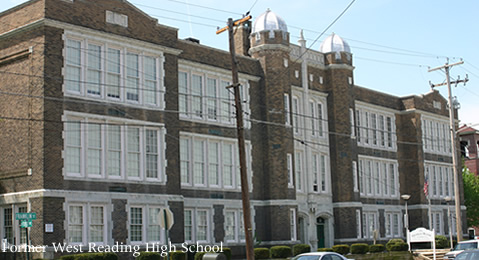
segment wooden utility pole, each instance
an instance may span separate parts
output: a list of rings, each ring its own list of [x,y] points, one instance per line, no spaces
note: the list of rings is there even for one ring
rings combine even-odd
[[[448,64],[447,61],[445,65],[428,70],[428,72],[444,69],[446,74],[446,83],[443,83],[435,85],[431,84],[432,88],[444,85],[448,85],[449,111],[450,131],[452,151],[452,157],[454,186],[455,206],[456,224],[456,228],[457,242],[461,242],[463,234],[462,228],[461,209],[460,199],[459,184],[459,171],[458,173],[459,164],[458,166],[459,161],[457,157],[456,146],[456,135],[454,113],[454,107],[451,88],[451,83],[453,83],[457,84],[462,82],[465,83],[468,81],[467,76],[465,80],[459,80],[452,82],[450,81],[450,77],[449,73],[450,67],[457,65],[463,64],[465,62],[461,61],[453,64]]]
[[[254,260],[253,238],[252,234],[251,209],[249,195],[249,189],[247,172],[245,147],[244,128],[243,114],[240,90],[240,86],[238,76],[238,72],[234,41],[234,26],[242,23],[252,18],[248,16],[234,22],[231,17],[228,19],[229,45],[232,64],[232,84],[231,86],[234,90],[236,113],[237,134],[239,151],[241,186],[242,197],[243,215],[245,235],[247,260]],[[217,31],[218,34],[226,30],[226,27]]]

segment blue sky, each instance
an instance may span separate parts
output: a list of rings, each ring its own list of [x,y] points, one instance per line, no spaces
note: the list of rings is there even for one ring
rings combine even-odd
[[[479,10],[479,0],[356,0],[345,14],[323,35],[321,34],[353,0],[250,0],[236,1],[202,0],[131,0],[130,2],[162,23],[179,29],[179,38],[196,37],[203,44],[220,49],[227,50],[227,32],[220,35],[215,34],[217,26],[223,27],[229,17],[236,19],[249,10],[254,19],[268,8],[286,20],[292,43],[297,43],[300,29],[304,29],[304,33],[308,46],[315,50],[319,49],[320,43],[333,32],[339,35],[350,44],[353,56],[355,84],[389,94],[401,96],[425,94],[430,91],[429,82],[440,83],[445,82],[445,74],[439,71],[429,73],[427,69],[444,65],[448,57],[451,64],[463,59],[465,64],[451,68],[451,76],[453,80],[460,76],[462,80],[468,73],[470,81],[465,86],[461,84],[453,88],[453,96],[457,96],[461,106],[459,117],[461,124],[473,124],[479,129],[479,35],[477,31],[479,20],[477,14]],[[0,0],[0,12],[26,1],[18,0]],[[442,95],[447,98],[447,87],[438,87]]]

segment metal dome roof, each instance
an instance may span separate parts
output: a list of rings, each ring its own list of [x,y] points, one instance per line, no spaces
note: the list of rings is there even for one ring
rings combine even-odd
[[[337,52],[335,53],[344,52],[351,53],[350,45],[339,36],[333,33],[333,34],[327,37],[322,43],[320,47],[320,52],[324,53]]]
[[[269,9],[266,9],[268,10],[256,18],[254,22],[253,27],[252,33],[258,32],[266,30],[270,31],[279,30],[286,32],[288,31],[287,26],[284,20]]]

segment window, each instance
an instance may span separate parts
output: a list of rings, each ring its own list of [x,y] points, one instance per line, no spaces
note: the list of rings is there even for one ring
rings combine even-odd
[[[163,60],[163,53],[148,52],[141,52],[129,47],[113,46],[118,44],[118,42],[94,42],[81,36],[68,33],[65,44],[64,91],[66,95],[81,96],[89,98],[119,102],[125,102],[130,104],[163,107],[164,103],[164,89],[161,71]]]
[[[454,197],[453,188],[453,169],[451,165],[446,163],[439,163],[430,161],[426,161],[424,165],[425,171],[425,179],[427,176],[429,182],[428,189],[430,198],[443,199],[447,196],[451,196]]]
[[[92,118],[88,116],[74,116],[66,115],[65,120],[65,145],[64,160],[66,177],[83,178],[126,180],[140,180],[165,181],[164,145],[163,140],[164,131],[161,125],[151,125],[139,126],[145,122],[129,121],[114,121],[108,118]]]
[[[432,213],[431,211],[431,219],[432,223],[431,224],[432,227],[436,233],[437,234],[441,235],[445,234],[443,227],[444,227],[443,220],[442,212],[438,211],[437,212],[433,211]]]
[[[70,244],[81,244],[94,243],[101,244],[106,243],[107,239],[106,237],[107,231],[106,225],[107,221],[105,207],[104,205],[100,205],[88,203],[70,203],[68,207],[67,216],[67,238]]]
[[[189,209],[185,208],[184,213],[185,238],[186,241],[191,242],[210,242],[210,215],[209,210],[205,209]]]
[[[362,225],[362,230],[363,238],[372,239],[374,235],[374,234],[379,232],[377,224],[378,223],[377,218],[377,213],[375,212],[363,212]]]
[[[6,242],[10,245],[17,245],[17,246],[26,244],[27,240],[26,233],[26,229],[21,227],[21,221],[16,219],[16,213],[27,213],[27,206],[23,204],[15,205],[17,204],[11,204],[9,205],[5,205],[2,207],[0,207],[0,235],[2,239],[6,239]]]
[[[225,211],[225,240],[228,242],[241,242],[245,241],[245,232],[244,227],[243,212],[240,210],[237,210],[229,209]]]
[[[398,166],[397,162],[392,160],[388,160],[372,157],[359,156],[359,189],[361,197],[373,197],[380,198],[397,197],[398,193],[399,181],[397,168]]]
[[[357,192],[359,191],[358,182],[358,172],[357,163],[356,161],[352,161],[353,180],[353,183],[354,191]]]
[[[301,152],[295,152],[295,167],[296,185],[296,189],[298,192],[302,192],[303,190],[303,153]]]
[[[299,97],[293,96],[292,101],[292,105],[293,121],[294,133],[298,135],[299,134],[300,134],[301,123],[300,118],[300,106],[298,98]]]
[[[129,208],[129,236],[130,242],[135,243],[153,242],[157,242],[161,243],[164,239],[164,232],[161,232],[161,229],[158,217],[162,211],[160,207],[149,206],[139,205],[134,205]]]
[[[358,208],[356,211],[356,228],[357,238],[361,238],[362,236],[362,229],[361,216],[361,212]]]
[[[284,96],[284,105],[285,123],[287,125],[291,125],[290,114],[290,103],[289,94],[285,93]]]
[[[323,135],[323,104],[317,101],[310,101],[310,124],[311,136],[318,137],[322,137]]]
[[[181,118],[196,121],[205,121],[209,123],[214,123],[224,125],[233,126],[236,124],[235,117],[234,89],[226,87],[231,85],[227,79],[231,77],[230,75],[218,76],[216,72],[209,73],[202,69],[193,68],[188,66],[180,65],[180,69],[178,73],[178,97],[180,116]],[[240,80],[242,85],[239,87],[240,95],[242,102],[242,106],[245,113],[245,127],[250,128],[249,115],[249,86],[248,82],[244,80]]]
[[[313,192],[325,192],[327,191],[326,186],[326,181],[327,183],[326,176],[327,176],[326,171],[327,171],[326,164],[326,156],[321,154],[313,154],[312,157],[312,162],[313,186],[312,188]]]
[[[421,127],[422,133],[423,148],[424,152],[429,153],[435,154],[450,155],[451,151],[451,146],[449,130],[449,124],[446,118],[440,121],[435,118],[431,118],[423,115],[422,123]]]
[[[236,140],[224,138],[219,138],[211,136],[207,136],[183,134],[180,138],[180,158],[181,182],[183,186],[191,186],[216,188],[239,189],[240,185],[239,177],[240,175],[239,161]],[[251,162],[250,153],[251,145],[247,141],[246,153],[248,175],[251,182]]]
[[[293,207],[293,209],[290,209],[290,227],[291,239],[292,241],[296,241],[297,240],[297,236],[296,219],[296,211]]]
[[[292,154],[288,153],[287,156],[287,165],[288,183],[288,187],[292,188],[294,186],[293,183],[293,167],[292,158]]]
[[[399,212],[389,212],[385,214],[385,224],[386,234],[385,234],[387,238],[400,237],[401,237],[400,219],[401,213]]]
[[[378,111],[382,108],[372,109],[356,105],[356,132],[358,137],[357,139],[358,145],[387,150],[395,150],[396,146],[395,121],[394,115],[391,113]]]

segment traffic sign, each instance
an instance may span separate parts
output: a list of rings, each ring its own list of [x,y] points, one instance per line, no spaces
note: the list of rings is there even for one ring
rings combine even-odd
[[[21,223],[21,228],[25,228],[32,227],[32,220],[22,220]]]
[[[38,217],[36,217],[36,213],[32,212],[28,213],[16,213],[16,220],[34,220]]]
[[[160,228],[161,226],[164,230],[166,226],[167,231],[168,230],[173,226],[174,222],[173,214],[171,210],[167,208],[163,209],[161,209],[158,216],[159,222]],[[166,225],[165,223],[166,221]]]

